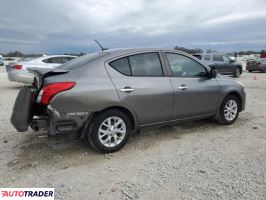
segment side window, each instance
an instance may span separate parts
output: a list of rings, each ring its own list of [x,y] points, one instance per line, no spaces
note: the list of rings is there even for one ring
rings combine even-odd
[[[43,60],[43,62],[48,63],[62,64],[74,58],[70,57],[53,57],[51,58],[50,58]]]
[[[213,57],[213,61],[224,61],[221,55],[214,54]]]
[[[73,57],[58,57],[58,58],[57,62],[62,63],[62,64],[69,61],[73,59]]]
[[[211,55],[207,55],[209,54],[205,55],[204,56],[204,60],[206,61],[210,61],[211,59]]]
[[[205,67],[204,67],[197,62],[190,58],[185,56],[173,53],[166,53],[166,56],[169,62],[170,67],[174,77],[206,77],[207,74],[206,71]]]
[[[75,59],[77,57],[66,57],[67,58],[67,62],[68,61]]]
[[[129,56],[129,61],[133,77],[134,76],[163,76],[162,68],[160,60],[158,53],[142,53],[144,54],[140,54]]]
[[[131,75],[131,72],[128,60],[128,57],[126,57],[110,62],[109,65],[111,66],[119,72],[125,75]]]
[[[228,56],[223,56],[223,60],[228,63],[230,62],[230,58],[226,57]]]
[[[55,57],[51,57],[53,58],[50,58],[43,60],[43,62],[48,63],[58,63],[58,59]]]

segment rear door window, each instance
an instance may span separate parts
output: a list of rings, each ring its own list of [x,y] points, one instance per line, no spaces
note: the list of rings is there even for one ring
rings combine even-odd
[[[129,61],[133,77],[134,76],[163,76],[162,68],[160,60],[158,53],[142,53],[144,54],[139,54],[131,56],[129,56]]]
[[[141,53],[143,54],[139,54],[133,55],[118,59],[109,63],[109,65],[122,74],[129,76],[141,76],[152,77],[163,76],[162,66],[160,61],[159,54],[157,53]]]
[[[119,72],[125,75],[131,76],[129,75],[131,75],[131,71],[128,59],[128,57],[124,57],[124,58],[119,59],[109,63],[110,67],[111,66]]]

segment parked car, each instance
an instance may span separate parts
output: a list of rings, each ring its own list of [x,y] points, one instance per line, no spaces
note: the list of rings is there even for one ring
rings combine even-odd
[[[197,57],[199,59],[210,67],[211,67],[217,70],[218,72],[219,73],[225,75],[233,75],[233,77],[238,77],[242,74],[243,70],[242,65],[234,60],[230,59],[228,56],[219,54],[217,53],[209,53],[205,54],[194,54],[193,56]]]
[[[2,55],[0,55],[0,66],[3,66],[4,65],[4,61]]]
[[[17,97],[12,114],[11,121],[17,131],[26,131],[29,126],[36,131],[43,129],[47,130],[49,135],[65,134],[69,132],[73,132],[87,137],[92,146],[97,150],[103,152],[113,152],[123,147],[126,143],[131,132],[146,127],[170,124],[206,118],[214,118],[222,124],[232,124],[237,118],[239,113],[245,109],[245,92],[243,86],[227,76],[217,75],[215,69],[209,67],[189,54],[173,50],[151,49],[119,49],[117,50],[110,50],[83,56],[60,66],[56,69],[29,68],[29,70],[36,75],[35,84],[31,87],[24,86],[20,91]]]
[[[266,72],[266,58],[261,58],[263,59],[255,59],[247,60],[246,65],[247,63],[246,67],[246,71],[247,70],[250,72],[255,71]]]
[[[25,61],[13,62],[7,65],[6,66],[6,70],[8,75],[8,79],[11,81],[24,83],[28,84],[32,84],[33,82],[34,77],[31,73],[30,74],[26,68],[31,67],[53,68],[58,66],[75,58],[76,58],[76,56],[64,55],[52,55],[50,56],[45,56]]]

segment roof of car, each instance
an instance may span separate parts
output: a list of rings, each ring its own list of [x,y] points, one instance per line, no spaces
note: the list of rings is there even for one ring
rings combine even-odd
[[[173,49],[165,48],[119,48],[115,49],[111,49],[103,51],[103,53],[109,53],[113,55],[119,55],[132,53],[153,51],[167,51],[176,52],[182,54],[190,55],[191,57],[191,55],[185,52]]]

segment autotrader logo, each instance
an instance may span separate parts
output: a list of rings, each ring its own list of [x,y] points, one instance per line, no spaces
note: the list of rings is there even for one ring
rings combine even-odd
[[[28,199],[33,200],[37,199],[40,200],[54,200],[54,188],[0,188],[0,200],[7,200],[5,199],[12,200],[24,200]]]

